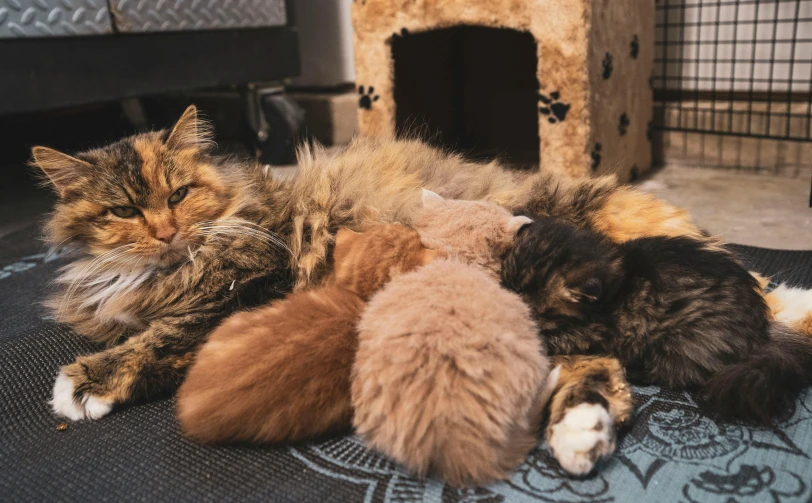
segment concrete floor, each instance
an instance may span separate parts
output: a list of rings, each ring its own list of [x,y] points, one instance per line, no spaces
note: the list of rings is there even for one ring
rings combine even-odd
[[[668,165],[640,183],[639,187],[689,211],[700,226],[712,233],[720,235],[728,242],[775,249],[812,250],[812,209],[809,205],[812,169],[791,177],[784,177],[773,174],[755,174],[749,171],[707,168],[697,168],[680,165]]]

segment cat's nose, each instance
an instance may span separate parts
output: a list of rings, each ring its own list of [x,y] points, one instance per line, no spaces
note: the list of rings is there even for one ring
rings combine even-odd
[[[165,243],[169,244],[177,233],[177,228],[171,225],[167,225],[156,229],[155,232],[155,238]]]

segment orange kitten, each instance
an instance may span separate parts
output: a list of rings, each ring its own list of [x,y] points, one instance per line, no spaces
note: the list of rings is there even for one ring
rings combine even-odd
[[[254,311],[235,314],[216,329],[201,350],[178,393],[177,414],[184,434],[198,442],[211,443],[235,441],[274,442],[296,441],[350,428],[352,415],[349,378],[357,346],[356,325],[367,298],[392,277],[419,267],[445,253],[424,248],[416,231],[395,224],[377,226],[362,234],[345,229],[338,231],[335,253],[335,272],[333,284],[307,291],[301,291]]]

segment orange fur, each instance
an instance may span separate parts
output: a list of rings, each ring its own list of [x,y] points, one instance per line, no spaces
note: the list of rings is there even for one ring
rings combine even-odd
[[[339,231],[335,252],[335,278],[330,285],[291,294],[285,299],[254,311],[235,314],[214,331],[200,352],[178,394],[177,415],[185,435],[199,442],[208,443],[239,441],[278,443],[312,438],[329,432],[349,429],[352,414],[349,379],[357,345],[356,324],[366,299],[392,277],[421,266],[445,254],[422,247],[417,231],[393,224],[374,227],[362,234],[343,229]]]
[[[651,195],[629,187],[618,187],[615,191],[608,195],[605,204],[592,215],[592,221],[596,230],[606,235],[616,242],[622,242],[638,238],[650,236],[686,236],[703,241],[709,240],[692,221],[687,211],[669,204]]]

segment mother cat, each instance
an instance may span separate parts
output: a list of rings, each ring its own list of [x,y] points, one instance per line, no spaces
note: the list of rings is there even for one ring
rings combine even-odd
[[[689,235],[715,248],[719,244],[698,229],[685,212],[631,188],[617,186],[612,179],[560,180],[544,173],[511,173],[496,163],[478,164],[428,147],[417,141],[358,139],[340,153],[328,156],[319,147],[300,151],[298,176],[289,181],[277,181],[261,167],[211,155],[211,133],[191,106],[171,130],[136,135],[105,147],[70,156],[42,146],[33,148],[33,163],[47,175],[60,197],[44,232],[52,246],[75,245],[82,254],[64,269],[57,281],[59,288],[48,303],[57,318],[88,338],[111,346],[107,350],[80,358],[61,369],[55,384],[52,405],[55,412],[72,419],[96,419],[108,413],[114,404],[141,400],[175,389],[209,331],[223,318],[243,306],[251,306],[300,286],[318,282],[329,266],[328,257],[334,233],[342,225],[359,231],[374,222],[410,222],[419,205],[422,186],[449,198],[490,200],[523,214],[555,216],[598,231],[616,241],[651,235]]]

